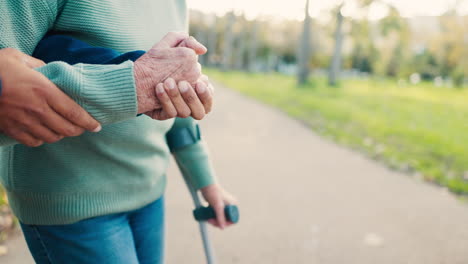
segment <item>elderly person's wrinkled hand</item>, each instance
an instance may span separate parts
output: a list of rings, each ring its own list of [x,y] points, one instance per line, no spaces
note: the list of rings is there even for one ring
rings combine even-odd
[[[81,135],[85,130],[97,132],[101,129],[101,125],[81,107],[44,76],[32,68],[44,66],[43,62],[19,51],[11,48],[0,49],[0,78],[2,89],[0,96],[0,130],[8,136],[27,146],[34,147],[41,146],[44,142],[53,143],[65,137]]]
[[[193,38],[184,33],[178,32],[170,32],[162,40],[155,45],[144,55],[135,62],[135,80],[137,92],[138,106],[138,112],[146,114],[155,119],[163,120],[175,117],[186,117],[191,116],[199,120],[211,111],[213,89],[206,76],[202,75],[201,66],[198,62],[198,55],[202,55],[207,51],[205,47]]]

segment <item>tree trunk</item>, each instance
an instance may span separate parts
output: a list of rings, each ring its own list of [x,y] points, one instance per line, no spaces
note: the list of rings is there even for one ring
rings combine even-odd
[[[233,13],[229,13],[228,15],[227,13],[227,22],[225,31],[224,42],[223,58],[222,69],[226,71],[230,69],[231,69],[232,56],[233,48],[233,26],[235,22],[235,17]]]
[[[235,68],[238,70],[244,70],[244,61],[245,43],[245,34],[241,32],[238,38],[236,50],[235,63]]]
[[[329,84],[332,86],[336,86],[339,79],[339,75],[341,70],[342,44],[343,46],[343,36],[342,29],[344,18],[341,12],[341,8],[339,8],[337,14],[337,25],[335,35],[335,46],[333,55],[329,70]]]
[[[248,51],[248,56],[247,67],[249,72],[252,72],[256,70],[256,66],[255,68],[257,58],[258,38],[258,23],[254,21],[252,27],[252,29],[250,37],[250,43]]]
[[[311,19],[309,13],[309,0],[306,0],[306,4],[305,17],[303,25],[303,31],[298,52],[298,83],[301,85],[307,83],[309,74],[309,61],[311,53],[310,50],[311,43],[310,39],[311,39],[310,33],[311,29]]]
[[[211,30],[207,33],[208,37],[207,44],[208,53],[207,51],[207,65],[212,66],[216,65],[215,57],[216,59],[217,49],[217,24],[218,20],[219,19],[215,18],[212,25],[210,26]]]

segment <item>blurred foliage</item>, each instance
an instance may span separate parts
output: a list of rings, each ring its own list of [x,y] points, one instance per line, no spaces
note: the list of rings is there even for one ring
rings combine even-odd
[[[6,195],[2,186],[0,184],[0,246],[7,239],[9,235],[14,229],[17,225],[17,221],[14,217],[8,205]]]
[[[7,203],[6,195],[4,190],[2,186],[0,184],[0,206],[6,205]]]
[[[417,85],[403,84],[397,85],[394,81],[385,79],[352,79],[342,83],[340,89],[334,89],[328,86],[324,78],[313,79],[314,86],[307,89],[297,89],[294,77],[274,73],[268,74],[253,74],[238,72],[223,72],[208,70],[210,76],[228,86],[267,103],[279,107],[291,115],[306,122],[315,131],[340,143],[361,150],[395,168],[447,187],[454,192],[461,194],[468,194],[468,115],[468,90],[460,91],[455,89],[435,87],[433,84],[424,82]]]
[[[355,0],[360,8],[359,15],[344,17],[344,39],[342,69],[346,71],[356,71],[384,77],[408,79],[413,73],[418,73],[424,81],[440,78],[459,87],[468,81],[468,16],[461,16],[456,13],[456,6],[440,17],[424,17],[404,18],[394,6],[386,4],[388,12],[385,17],[377,21],[369,20],[372,5],[384,2],[369,0]],[[221,17],[202,13],[198,11],[192,11],[190,29],[192,34],[208,35],[215,30],[217,44],[212,58],[206,65],[219,67],[222,62],[224,44],[227,35],[233,36],[233,51],[228,53],[231,58],[225,61],[231,65],[225,68],[258,72],[281,71],[283,65],[296,65],[302,25],[302,21],[282,19],[270,16],[260,17],[250,20],[240,13],[229,13]],[[312,42],[311,69],[328,69],[333,54],[335,22],[336,12],[341,11],[342,5],[329,9],[329,14],[324,14],[313,20],[311,30]],[[229,15],[235,16],[235,24],[230,32],[226,32],[226,20]],[[252,47],[257,47],[253,57],[251,53]],[[241,63],[236,63],[238,56],[242,56]]]

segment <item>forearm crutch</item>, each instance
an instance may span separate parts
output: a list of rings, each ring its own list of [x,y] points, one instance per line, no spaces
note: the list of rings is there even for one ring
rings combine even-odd
[[[208,232],[206,221],[217,217],[213,208],[209,206],[205,208],[202,204],[198,192],[189,181],[187,176],[189,173],[183,164],[179,164],[179,162],[176,158],[180,168],[185,182],[192,197],[195,207],[193,211],[194,218],[198,221],[200,232],[202,238],[207,264],[216,264],[214,252]],[[182,128],[170,131],[166,137],[169,147],[173,151],[194,144],[200,140],[200,131],[198,125],[197,125],[194,130],[187,128]],[[226,205],[224,209],[225,216],[227,220],[233,223],[237,223],[239,220],[239,211],[237,206],[233,205]]]

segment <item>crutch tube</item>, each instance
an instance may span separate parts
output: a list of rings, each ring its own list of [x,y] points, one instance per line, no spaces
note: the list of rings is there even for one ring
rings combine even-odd
[[[207,225],[205,221],[198,221],[199,225],[200,233],[201,235],[204,248],[205,256],[206,256],[207,264],[214,264],[216,263],[214,253],[213,247],[212,247],[207,228]],[[192,197],[195,207],[198,208],[203,207],[197,192],[188,182],[186,182]]]

